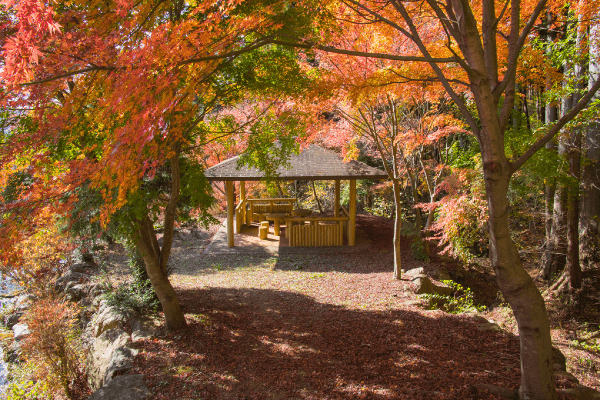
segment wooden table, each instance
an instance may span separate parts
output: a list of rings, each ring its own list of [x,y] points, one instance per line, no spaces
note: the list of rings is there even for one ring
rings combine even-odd
[[[308,217],[310,214],[311,216],[312,211],[308,209],[295,209],[291,211],[292,216],[297,217]]]
[[[270,214],[266,214],[266,219],[274,222],[274,232],[275,236],[280,236],[280,226],[283,219],[289,216],[289,214],[287,213],[268,213]]]

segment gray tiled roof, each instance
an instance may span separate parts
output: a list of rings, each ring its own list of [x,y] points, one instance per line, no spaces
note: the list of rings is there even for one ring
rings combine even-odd
[[[311,144],[298,155],[292,155],[289,161],[290,168],[279,168],[277,172],[281,180],[314,180],[355,179],[388,179],[386,172],[357,161],[345,162],[339,154]],[[238,157],[233,157],[218,164],[206,170],[205,174],[209,181],[246,181],[259,180],[264,177],[264,173],[257,169],[244,166],[238,167]]]

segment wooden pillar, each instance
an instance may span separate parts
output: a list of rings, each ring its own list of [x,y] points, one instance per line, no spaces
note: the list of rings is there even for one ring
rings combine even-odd
[[[226,181],[226,186],[227,208],[227,227],[228,247],[234,247],[234,186],[234,181]]]
[[[335,192],[334,213],[334,217],[339,217],[340,205],[340,180],[335,180]]]
[[[349,233],[348,242],[349,246],[355,246],[355,234],[356,212],[356,180],[349,180],[350,187],[349,200]]]
[[[239,221],[239,226],[236,226],[237,233],[241,233],[242,225],[246,225],[246,206],[245,202],[244,203],[239,212],[241,213],[240,217],[236,219],[236,222]],[[239,185],[240,187],[240,202],[244,201],[246,198],[246,194],[245,181],[240,181]]]

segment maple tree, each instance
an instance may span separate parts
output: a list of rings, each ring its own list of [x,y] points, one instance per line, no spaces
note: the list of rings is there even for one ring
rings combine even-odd
[[[392,183],[395,209],[394,246],[394,279],[401,279],[401,258],[400,249],[402,214],[401,190],[406,176],[415,209],[415,223],[420,241],[422,229],[427,229],[432,224],[437,193],[437,187],[444,169],[443,165],[439,164],[435,158],[425,159],[426,147],[436,147],[446,136],[461,130],[457,122],[450,116],[436,109],[434,105],[422,103],[418,104],[404,103],[394,98],[388,93],[346,109],[340,104],[336,107],[337,112],[347,123],[349,127],[336,127],[336,131],[343,130],[343,135],[348,146],[353,147],[359,142],[355,139],[366,139],[375,154],[384,161],[384,167]],[[422,180],[428,194],[430,204],[427,215],[425,228],[422,221],[419,192]]]
[[[322,38],[289,38],[298,47],[314,48],[336,53],[396,61],[400,63],[421,63],[428,76],[408,77],[408,81],[437,81],[459,109],[469,128],[476,136],[480,145],[486,194],[489,211],[490,255],[500,288],[513,310],[519,325],[522,374],[520,396],[524,399],[557,399],[553,375],[550,330],[544,301],[532,279],[523,267],[516,247],[510,236],[508,190],[512,175],[553,137],[586,106],[600,86],[600,80],[582,92],[571,109],[555,122],[542,131],[531,136],[527,148],[521,153],[508,157],[505,148],[505,135],[516,98],[515,86],[520,56],[532,30],[547,7],[558,7],[563,3],[550,3],[545,0],[530,2],[515,0],[500,2],[485,0],[479,3],[451,0],[441,3],[431,0],[416,3],[394,0],[383,2],[360,0],[349,0],[328,5],[330,12],[337,17],[341,26],[369,25],[370,29],[380,28],[380,47],[371,52],[362,51],[360,44],[344,47],[345,29]],[[592,14],[597,12],[597,3],[580,3]],[[469,96],[463,94],[467,89]]]
[[[258,135],[259,122],[264,129],[270,118],[251,118],[245,129],[218,121],[219,114],[230,105],[262,92],[268,105],[284,91],[300,91],[303,81],[293,58],[273,46],[257,51],[269,41],[252,33],[279,29],[282,16],[301,26],[303,18],[289,18],[295,11],[284,4],[265,2],[259,14],[235,1],[222,3],[150,2],[56,2],[53,6],[37,0],[3,1],[6,11],[2,33],[3,57],[1,105],[13,116],[24,115],[30,122],[24,128],[13,122],[5,131],[0,157],[3,175],[26,174],[27,180],[11,198],[3,197],[3,223],[0,228],[12,241],[4,244],[3,264],[9,268],[19,260],[14,244],[29,232],[35,231],[34,218],[45,208],[63,216],[72,210],[83,187],[98,192],[102,199],[95,219],[104,226],[115,217],[144,258],[149,277],[161,302],[169,330],[186,326],[174,289],[166,276],[176,219],[181,211],[182,190],[189,189],[193,206],[201,204],[207,189],[201,178],[201,168],[193,171],[188,167],[200,164],[206,146],[236,134],[248,134],[258,143],[272,138]],[[162,222],[162,241],[159,245],[155,223]],[[168,179],[159,185],[156,178],[167,173]],[[286,120],[286,114],[276,121]]]

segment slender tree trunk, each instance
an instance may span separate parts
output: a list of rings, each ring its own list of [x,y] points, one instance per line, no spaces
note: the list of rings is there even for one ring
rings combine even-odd
[[[540,276],[545,280],[550,281],[556,278],[563,269],[566,263],[566,204],[567,200],[566,191],[564,185],[560,184],[555,188],[554,193],[551,233],[542,260],[542,269]],[[559,154],[561,153],[559,146]]]
[[[553,216],[554,198],[556,190],[556,177],[550,177],[546,183],[545,188],[545,219],[546,241],[545,248],[547,251],[551,241],[551,235],[553,220]],[[554,42],[556,35],[549,28],[553,19],[552,13],[547,13],[544,23],[544,29],[539,33],[547,43],[547,52],[549,55],[552,51],[551,46]],[[546,104],[543,115],[545,124],[553,123],[558,120],[558,107],[554,104]],[[545,148],[552,152],[556,152],[556,141],[552,140],[545,145]],[[551,90],[553,83],[551,79],[547,77],[546,86],[546,90]]]
[[[284,198],[285,196],[280,183],[277,179],[275,182],[278,192],[278,196],[279,194],[280,198]]]
[[[564,280],[566,286],[561,286],[560,291],[563,287],[570,289],[568,290],[581,288],[582,280],[582,274],[579,255],[579,187],[578,183],[580,179],[581,171],[581,128],[574,128],[572,135],[569,152],[569,174],[577,186],[569,188],[568,192],[567,209],[567,246],[566,267],[563,273],[569,277]]]
[[[567,267],[564,272],[569,274],[568,284],[570,289],[581,289],[582,277],[579,254],[579,207],[580,203],[579,194],[579,184],[581,176],[581,147],[582,143],[581,136],[581,128],[577,127],[571,129],[569,141],[569,175],[573,182],[573,187],[569,187],[568,198],[567,225]],[[575,65],[575,77],[578,81],[577,88],[580,90],[584,88],[584,76],[585,68],[579,63]],[[577,48],[581,48],[581,43],[585,38],[582,30],[578,30],[577,39]],[[579,101],[580,96],[578,92],[574,92],[572,100],[573,104]],[[583,18],[580,14],[579,19]]]
[[[394,279],[401,279],[401,246],[400,248],[401,240],[401,231],[402,215],[401,200],[400,183],[396,178],[392,180],[393,185],[395,208],[394,240],[393,242],[394,248],[394,271],[393,275]]]
[[[323,213],[322,207],[316,192],[316,187],[315,189],[314,181],[311,180],[311,183],[313,191],[313,195],[318,208],[320,213]]]
[[[555,189],[554,205],[550,238],[547,244],[545,253],[542,259],[542,271],[540,275],[543,279],[550,281],[558,277],[564,268],[566,262],[567,242],[566,238],[567,228],[567,188],[564,187],[564,183],[558,183]],[[568,155],[568,147],[563,136],[559,138],[558,152],[560,163]],[[569,97],[563,98],[561,106],[561,114],[564,115],[569,112],[572,107],[573,101],[573,97]],[[558,170],[560,174],[563,167],[559,166]]]
[[[553,221],[553,215],[554,199],[556,192],[556,177],[549,177],[545,186],[545,221],[546,243],[545,247],[547,250],[551,240],[551,236]],[[557,107],[548,105],[546,108],[546,123],[550,123],[558,120]],[[545,148],[555,153],[556,149],[556,145],[554,141],[549,141]]]
[[[600,123],[592,122],[587,129],[585,140],[585,156],[587,160],[583,173],[583,189],[580,224],[581,252],[583,265],[591,266],[591,264],[600,262]],[[600,24],[594,24],[590,30],[590,54],[588,87],[592,86],[600,77],[600,45],[595,39],[600,32]],[[596,95],[593,100],[597,100],[600,96]]]

